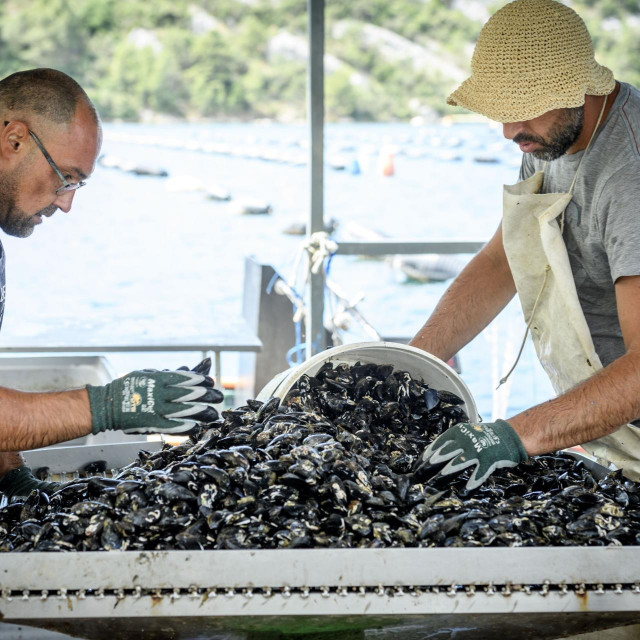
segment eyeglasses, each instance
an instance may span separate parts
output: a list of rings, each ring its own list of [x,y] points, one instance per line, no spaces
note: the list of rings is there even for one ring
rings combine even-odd
[[[55,190],[58,195],[67,192],[76,190],[86,185],[86,181],[80,181],[76,183],[72,183],[68,182],[51,157],[39,139],[33,131],[28,130],[29,133],[47,161],[62,183],[62,186]],[[10,121],[5,121],[4,126],[8,125]]]
[[[56,189],[56,194],[60,195],[60,194],[76,190],[86,185],[86,181],[80,181],[76,183],[68,182],[51,157],[39,139],[33,131],[28,130],[31,136],[49,164],[52,168],[62,183],[62,186]]]

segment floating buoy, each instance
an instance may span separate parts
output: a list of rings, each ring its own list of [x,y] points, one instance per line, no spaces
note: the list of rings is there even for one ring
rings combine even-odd
[[[349,167],[349,172],[353,175],[357,175],[361,174],[361,170],[360,165],[357,159],[354,158],[350,164]]]
[[[385,153],[381,153],[380,158],[380,169],[383,176],[393,176],[395,172],[393,159],[393,155],[390,151]]]

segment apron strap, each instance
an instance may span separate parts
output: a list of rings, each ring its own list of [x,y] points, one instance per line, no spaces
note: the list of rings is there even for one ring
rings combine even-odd
[[[581,165],[594,138],[599,126],[606,107],[607,99],[608,96],[604,96],[604,100],[593,132],[591,136],[580,160],[573,179],[569,191],[572,196],[578,175]],[[563,233],[564,228],[565,212],[563,211],[560,218],[560,232]]]
[[[508,373],[500,379],[497,389],[508,380],[518,363],[524,348],[535,313],[536,309],[546,285],[551,267],[547,264],[545,268],[544,280],[534,303],[530,318],[527,324],[525,333],[518,353],[515,361]]]
[[[538,304],[546,285],[551,267],[548,263],[545,267],[544,279],[541,286],[533,307],[520,348],[514,363],[506,375],[501,378],[497,388],[506,382],[513,372],[521,357]],[[595,136],[603,116],[608,96],[604,96],[604,100],[595,127],[577,167],[576,171],[569,190],[569,194],[573,194],[574,189],[582,162]],[[565,214],[565,210],[563,210],[560,219],[559,225],[561,234],[563,234]]]

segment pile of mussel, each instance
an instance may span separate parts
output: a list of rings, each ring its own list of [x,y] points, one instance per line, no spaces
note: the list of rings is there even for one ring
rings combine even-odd
[[[0,551],[58,551],[204,549],[441,546],[640,545],[640,486],[613,472],[598,480],[583,464],[566,455],[537,456],[511,470],[499,470],[474,492],[465,492],[467,473],[455,478],[423,478],[418,470],[421,452],[440,432],[466,418],[461,399],[449,392],[434,389],[391,366],[364,364],[334,366],[328,362],[314,377],[302,376],[283,401],[249,401],[247,406],[223,412],[222,418],[175,447],[167,446],[153,454],[141,451],[137,460],[112,477],[98,476],[76,479],[50,495],[35,490],[29,497],[0,509]]]

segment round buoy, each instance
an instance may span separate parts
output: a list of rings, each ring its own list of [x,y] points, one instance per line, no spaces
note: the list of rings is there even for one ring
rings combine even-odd
[[[395,172],[393,158],[393,154],[389,152],[381,153],[380,158],[380,164],[381,172],[383,176],[393,176]]]

